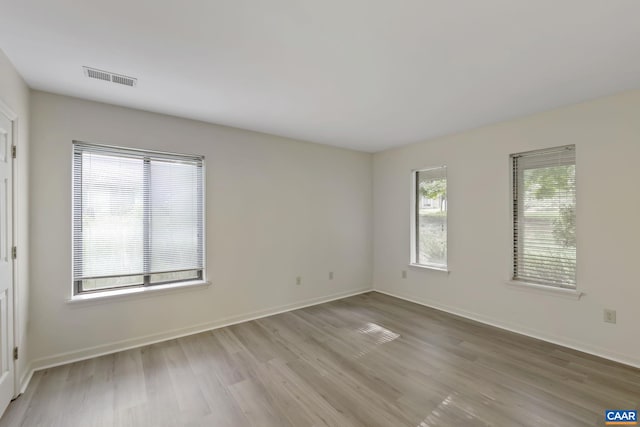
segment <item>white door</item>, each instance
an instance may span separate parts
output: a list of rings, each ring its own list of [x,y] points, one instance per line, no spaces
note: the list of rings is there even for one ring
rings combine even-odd
[[[13,396],[14,390],[13,334],[13,258],[12,254],[13,240],[13,227],[12,216],[13,210],[12,183],[12,122],[0,112],[0,415],[4,412]]]

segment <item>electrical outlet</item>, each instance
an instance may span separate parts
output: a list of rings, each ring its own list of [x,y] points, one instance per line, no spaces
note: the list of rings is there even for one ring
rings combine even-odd
[[[406,279],[407,278],[407,274],[406,270],[402,270],[401,275],[402,279]]]
[[[329,280],[333,280],[334,278],[334,274],[331,270],[331,272],[329,272]]]
[[[604,309],[603,315],[604,317],[604,322],[609,323],[615,324],[616,322],[616,311],[614,310],[608,309]]]
[[[296,285],[301,285],[302,281],[301,276],[297,276],[296,279]]]

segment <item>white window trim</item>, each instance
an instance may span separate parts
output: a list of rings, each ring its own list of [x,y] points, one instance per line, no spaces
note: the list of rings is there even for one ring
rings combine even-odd
[[[409,267],[413,267],[418,268],[435,271],[443,272],[448,274],[450,271],[448,268],[448,266],[443,268],[443,267],[434,264],[432,265],[428,265],[412,263],[408,263]]]
[[[447,234],[446,238],[447,242],[447,252],[446,263],[445,265],[437,264],[421,264],[417,262],[417,216],[416,208],[418,200],[417,197],[417,173],[424,171],[433,170],[443,168],[448,172],[448,169],[446,165],[439,165],[415,169],[411,170],[411,178],[410,213],[410,251],[409,266],[429,270],[449,273],[449,227],[447,226]],[[448,174],[447,177],[447,223],[448,225],[448,209],[449,205],[448,192]]]
[[[73,295],[66,301],[69,304],[77,304],[90,303],[107,302],[135,297],[158,295],[200,288],[206,288],[211,285],[211,281],[201,280],[195,280],[193,281],[185,281],[153,286],[117,289],[105,291],[84,293]]]
[[[540,294],[544,294],[563,297],[578,300],[587,294],[577,289],[571,289],[539,284],[518,280],[509,280],[504,283],[512,289],[531,292]]]
[[[65,301],[69,304],[73,304],[93,302],[103,302],[140,296],[147,296],[197,288],[208,287],[212,284],[207,278],[207,261],[206,200],[207,191],[206,186],[206,163],[203,156],[199,155],[195,156],[203,159],[202,166],[202,231],[203,235],[202,260],[202,278],[195,280],[186,280],[151,286],[129,287],[124,287],[120,289],[111,289],[99,291],[77,293],[75,283],[71,280],[70,297]],[[94,146],[117,149],[121,147],[104,144],[97,144],[73,139],[71,153],[71,163],[73,166],[74,156],[74,152],[73,148],[74,144],[81,144],[89,146]],[[125,148],[125,150],[146,152],[160,154],[182,156],[189,156],[184,154],[152,150],[133,148]],[[71,270],[73,273],[73,212],[70,219],[71,223],[71,259],[72,261]],[[74,185],[72,176],[71,188],[73,198]]]

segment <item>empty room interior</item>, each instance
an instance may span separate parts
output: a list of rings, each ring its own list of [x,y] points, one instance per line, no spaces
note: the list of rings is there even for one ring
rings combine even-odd
[[[275,426],[279,427],[360,426],[569,426],[636,425],[640,399],[640,288],[638,284],[640,187],[640,2],[633,0],[461,0],[189,1],[1,0],[0,13],[0,426]]]

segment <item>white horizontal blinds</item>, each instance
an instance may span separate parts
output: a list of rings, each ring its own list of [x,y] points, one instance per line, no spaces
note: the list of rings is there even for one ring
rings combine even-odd
[[[196,162],[187,162],[164,160],[150,160],[150,260],[149,273],[155,273],[190,270],[201,270],[203,265],[202,241],[202,166]]]
[[[415,208],[416,224],[416,263],[445,269],[447,265],[447,187],[446,166],[435,168],[416,172],[416,204]]]
[[[442,180],[446,180],[446,166],[442,166],[433,168],[417,171],[419,183],[426,182]]]
[[[202,159],[198,157],[147,152],[78,143],[74,143],[74,179],[73,239],[74,255],[73,277],[78,292],[125,286],[132,286],[202,277],[203,259],[203,224]]]
[[[566,288],[576,288],[576,231],[575,224],[576,206],[575,149],[573,145],[546,150],[519,154],[512,156],[514,176],[514,279]]]
[[[74,240],[75,254],[74,275],[75,279],[142,274],[143,268],[143,159],[114,156],[77,149],[74,158],[74,186],[77,204],[74,208]]]

